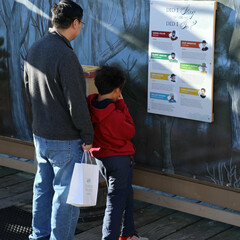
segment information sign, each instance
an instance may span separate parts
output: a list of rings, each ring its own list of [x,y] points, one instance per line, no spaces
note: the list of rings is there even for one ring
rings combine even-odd
[[[217,1],[163,1],[151,0],[150,5],[149,49],[148,98],[148,112],[158,114],[208,122],[213,122],[213,99],[214,53],[215,25],[215,21]]]

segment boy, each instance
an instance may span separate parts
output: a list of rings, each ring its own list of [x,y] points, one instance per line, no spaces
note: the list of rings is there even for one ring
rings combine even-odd
[[[130,140],[135,134],[135,127],[127,107],[124,102],[121,92],[126,80],[122,71],[116,67],[106,66],[102,66],[97,72],[95,79],[95,84],[98,90],[99,94],[93,94],[88,97],[88,102],[95,134],[93,142],[93,147],[100,147],[100,151],[94,151],[93,154],[102,174],[106,180],[108,188],[107,200],[102,232],[102,240],[149,240],[146,238],[139,237],[135,232],[133,216],[133,191],[132,187],[133,161],[132,155],[135,153],[135,148]],[[121,233],[119,238],[120,225],[121,227]]]

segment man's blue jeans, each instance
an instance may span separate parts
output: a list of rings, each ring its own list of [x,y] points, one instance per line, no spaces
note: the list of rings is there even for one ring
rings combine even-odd
[[[134,221],[133,216],[133,191],[132,187],[133,165],[132,158],[129,156],[115,156],[111,157],[106,157],[99,159],[95,159],[100,169],[100,171],[106,180],[108,188],[107,200],[105,214],[103,223],[102,234],[102,240],[119,240],[119,235],[123,236],[127,236],[132,235],[135,231]],[[120,226],[121,228],[121,235],[120,232]]]
[[[34,141],[37,164],[37,172],[35,178],[33,192],[33,218],[32,222],[33,232],[28,238],[32,240],[71,240],[74,238],[74,234],[79,214],[79,208],[66,204],[72,174],[75,162],[81,162],[83,151],[81,147],[82,141],[78,140],[63,141],[57,140],[50,140],[34,135]]]

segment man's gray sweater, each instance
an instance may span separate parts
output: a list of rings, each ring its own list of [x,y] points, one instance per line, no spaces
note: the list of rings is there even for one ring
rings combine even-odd
[[[93,130],[86,100],[86,85],[83,70],[76,55],[73,50],[69,41],[55,31],[50,30],[48,34],[37,42],[33,44],[28,53],[24,66],[24,81],[27,94],[32,108],[33,120],[32,126],[34,134],[47,139],[56,140],[72,140],[80,138],[87,144],[91,144],[93,140]]]

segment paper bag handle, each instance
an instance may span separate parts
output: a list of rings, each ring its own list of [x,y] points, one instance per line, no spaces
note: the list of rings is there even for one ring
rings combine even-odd
[[[90,164],[92,164],[93,166],[93,164],[89,150],[87,153],[87,151],[83,151],[82,160],[81,158],[81,163],[87,163],[89,158],[90,162]]]

